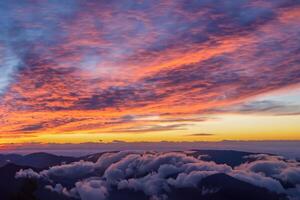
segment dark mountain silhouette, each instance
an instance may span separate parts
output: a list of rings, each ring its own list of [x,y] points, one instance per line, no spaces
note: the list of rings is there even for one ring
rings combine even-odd
[[[14,162],[23,158],[23,156],[18,154],[0,154],[0,167],[5,165],[11,162],[14,163]]]
[[[236,179],[232,177],[225,174],[214,174],[203,179],[199,184],[197,188],[187,188],[173,189],[168,195],[170,200],[183,200],[187,199],[208,200],[288,200],[284,195],[273,193],[264,188],[258,187],[253,185]]]
[[[238,180],[228,175],[220,173],[221,174],[215,174],[207,177],[202,180],[199,185],[199,188],[208,188],[217,189],[217,192],[209,193],[203,196],[208,199],[221,200],[236,200],[240,199],[247,200],[261,199],[262,200],[266,199],[271,200],[279,200],[288,199],[283,195],[279,195],[268,190],[267,189],[252,185],[252,184]]]
[[[200,155],[206,155],[208,156],[204,156],[200,159],[207,161],[213,161],[218,164],[226,164],[232,167],[238,166],[239,165],[243,163],[248,160],[244,157],[255,153],[230,150],[193,150],[197,152],[195,152],[191,154],[192,156],[197,157]]]
[[[20,166],[10,163],[0,168],[0,178],[1,176],[0,183],[0,199],[6,200],[11,199],[20,199],[20,195],[23,196],[23,200],[31,199],[34,200],[33,191],[34,191],[35,183],[32,181],[27,180],[23,179],[15,179],[15,173],[21,169],[25,169],[30,168],[32,167],[24,166]],[[19,192],[23,192],[23,194],[19,194]],[[33,170],[39,170],[34,168],[33,168]]]
[[[26,180],[22,180],[22,184],[21,184],[19,189],[18,190],[18,191],[12,193],[9,198],[11,200],[38,200],[34,193],[37,189],[38,188],[38,184],[35,180],[29,179],[24,179]]]
[[[9,163],[2,167],[0,167],[0,200],[69,200],[70,198],[64,196],[50,191],[44,188],[46,184],[42,181],[38,181],[31,179],[16,179],[15,174],[21,169],[26,169],[30,168],[36,171],[40,171],[40,169],[34,168],[27,166],[19,166],[13,163]]]

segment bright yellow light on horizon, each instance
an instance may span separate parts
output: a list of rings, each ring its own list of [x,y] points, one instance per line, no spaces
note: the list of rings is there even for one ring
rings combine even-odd
[[[150,142],[167,141],[209,141],[232,140],[300,140],[300,116],[295,115],[285,116],[272,116],[229,114],[226,115],[213,116],[218,118],[216,119],[194,123],[186,127],[186,130],[176,130],[134,133],[112,133],[108,132],[104,133],[85,133],[81,132],[56,134],[40,134],[36,136],[13,138],[1,138],[0,143],[11,143],[12,140],[15,143],[27,143],[31,142],[52,143],[71,143],[94,142],[111,142],[115,140],[119,140],[129,142],[137,142],[146,141]]]

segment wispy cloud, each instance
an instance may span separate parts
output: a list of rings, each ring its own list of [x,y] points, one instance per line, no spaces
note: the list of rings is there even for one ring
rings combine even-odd
[[[186,136],[201,136],[199,137],[204,136],[212,136],[215,134],[207,133],[195,133],[193,134],[189,134]]]
[[[170,125],[149,125],[137,126],[125,128],[119,129],[112,129],[112,132],[119,132],[136,133],[155,132],[165,131],[180,130],[186,130],[185,126],[191,125],[189,124],[174,124]]]
[[[300,113],[300,105],[296,104],[292,104],[283,102],[267,100],[263,100],[265,101],[253,101],[242,103],[231,105],[229,106],[212,109],[206,112],[219,113],[231,113],[250,114],[255,114],[276,115],[299,115]]]

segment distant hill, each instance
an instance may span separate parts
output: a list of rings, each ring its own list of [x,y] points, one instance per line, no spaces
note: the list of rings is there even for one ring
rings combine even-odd
[[[206,156],[201,157],[202,160],[209,161],[213,161],[218,164],[226,164],[232,167],[238,166],[239,165],[243,163],[248,160],[244,157],[249,155],[256,154],[254,153],[246,152],[230,150],[193,150],[194,152],[189,155],[191,155],[195,157],[197,157],[200,155],[208,155]]]
[[[17,165],[24,166],[28,166],[38,168],[45,168],[63,163],[68,163],[77,161],[81,160],[95,162],[99,159],[100,156],[108,152],[97,153],[79,157],[63,156],[59,156],[42,152],[34,153],[23,156],[18,154],[0,154],[0,167],[5,165],[9,163],[13,163]],[[254,153],[229,150],[193,150],[194,152],[189,154],[192,156],[197,157],[200,155],[208,155],[203,157],[200,159],[207,161],[213,161],[219,164],[226,164],[232,167],[237,166],[248,160],[244,156],[250,155]],[[115,152],[117,151],[112,151]]]
[[[35,153],[22,156],[23,155],[13,154],[4,154],[0,155],[0,166],[4,166],[5,164],[12,163],[22,166],[28,166],[38,168],[46,168],[52,166],[61,164],[63,162],[68,163],[73,162],[78,160],[78,158],[65,156],[59,156],[47,153],[39,152],[41,153]]]

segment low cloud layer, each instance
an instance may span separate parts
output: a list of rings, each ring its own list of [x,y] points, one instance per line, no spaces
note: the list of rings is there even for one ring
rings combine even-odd
[[[299,193],[300,181],[299,172],[299,163],[293,160],[287,160],[282,157],[263,154],[258,154],[245,157],[248,161],[234,168],[224,164],[219,164],[202,160],[200,155],[197,159],[191,155],[192,152],[172,152],[166,153],[131,151],[123,151],[114,153],[103,153],[96,162],[82,161],[51,167],[38,173],[33,171],[32,169],[22,170],[16,173],[16,178],[27,178],[42,179],[50,183],[45,187],[52,191],[68,196],[84,200],[103,200],[108,199],[114,189],[122,190],[125,189],[142,192],[152,200],[162,199],[167,199],[170,191],[175,188],[197,188],[200,181],[204,178],[214,174],[223,173],[242,181],[267,189],[272,192],[280,194],[286,194],[292,200],[296,198]],[[71,186],[66,186],[59,182],[62,178],[65,180],[72,180]],[[217,192],[219,188],[213,188],[209,189],[203,189],[203,194],[211,192]],[[286,183],[292,185],[287,188]]]

